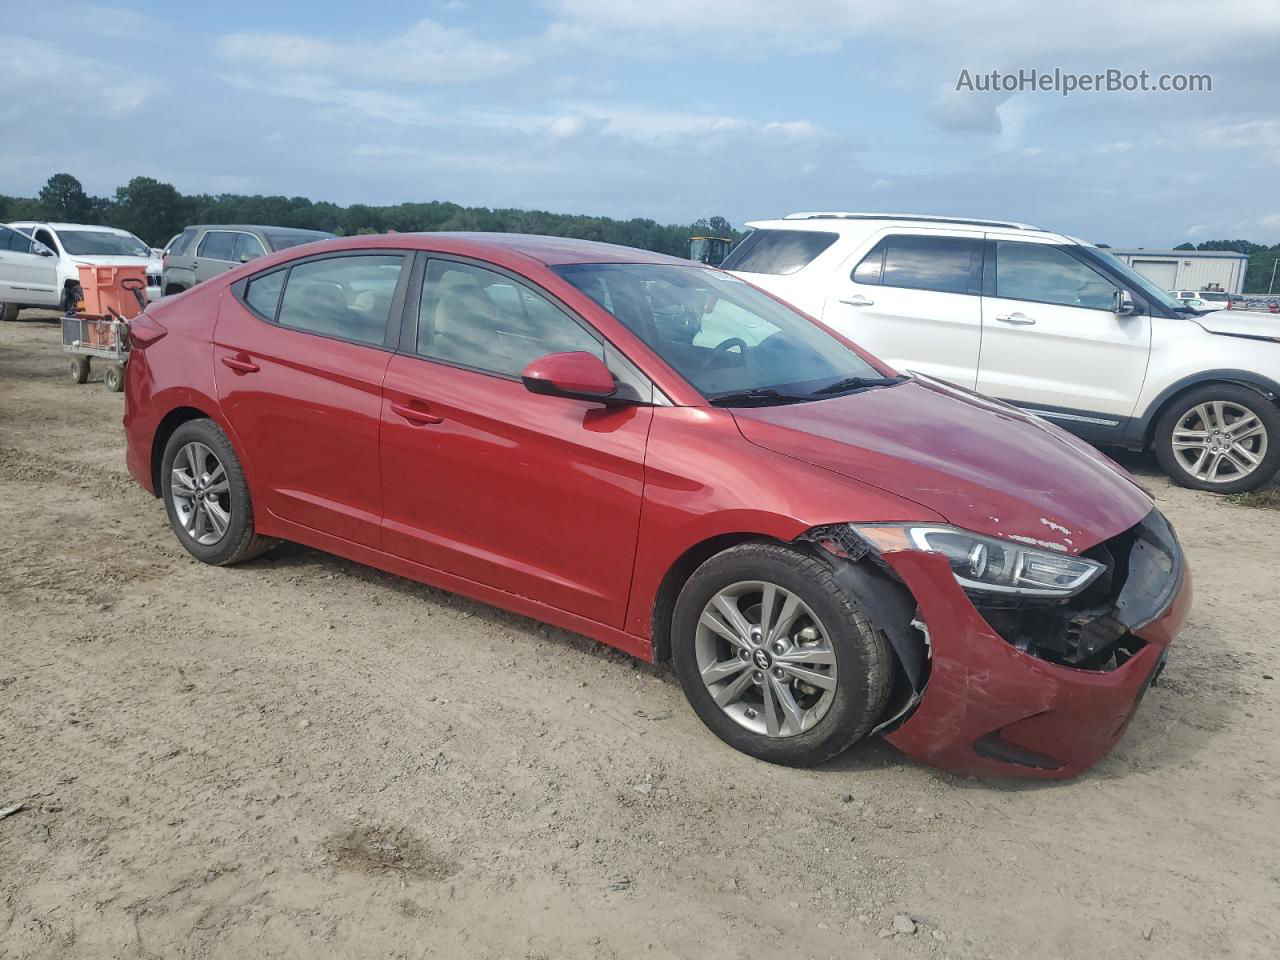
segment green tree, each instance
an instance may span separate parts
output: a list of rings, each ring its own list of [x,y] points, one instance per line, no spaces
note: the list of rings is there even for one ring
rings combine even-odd
[[[85,192],[79,180],[67,173],[59,173],[50,177],[46,184],[39,192],[38,200],[43,218],[48,220],[78,223],[89,220],[92,212],[92,202]]]
[[[173,186],[148,177],[135,177],[126,185],[117,189],[114,203],[111,210],[113,225],[130,231],[152,246],[162,246],[172,235],[181,231],[187,223],[189,206]]]

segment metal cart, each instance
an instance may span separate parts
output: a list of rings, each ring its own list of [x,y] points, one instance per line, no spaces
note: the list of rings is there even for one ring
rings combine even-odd
[[[88,380],[92,358],[96,358],[108,363],[103,372],[103,381],[108,390],[116,392],[123,390],[124,382],[123,371],[128,358],[127,323],[115,317],[102,318],[98,317],[64,316],[62,320],[63,350],[71,355],[70,370],[73,381],[80,385]]]
[[[121,392],[124,386],[124,369],[128,359],[129,347],[127,318],[141,312],[146,307],[144,268],[122,267],[82,267],[74,301],[78,311],[62,317],[63,350],[71,355],[70,370],[73,381],[82,385],[88,378],[93,357],[107,362],[103,375],[104,384],[111,392]]]

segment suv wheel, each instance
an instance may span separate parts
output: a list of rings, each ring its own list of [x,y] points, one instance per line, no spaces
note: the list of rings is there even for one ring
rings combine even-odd
[[[232,565],[258,556],[269,547],[271,541],[255,534],[250,494],[237,456],[222,430],[210,420],[202,419],[183,423],[170,437],[162,459],[161,490],[172,529],[183,546],[200,561],[215,565]]]
[[[7,322],[13,321],[17,319],[19,311],[19,305],[12,303],[0,303],[0,321]]]
[[[1255,489],[1272,478],[1280,467],[1280,411],[1275,404],[1249,388],[1231,384],[1215,384],[1195,389],[1176,399],[1158,420],[1154,440],[1157,455],[1163,468],[1177,484],[1187,487],[1224,493],[1235,493]]]
[[[859,608],[835,583],[830,567],[819,559],[781,544],[747,543],[726,550],[702,564],[684,586],[675,606],[672,635],[674,668],[688,700],[703,722],[729,745],[761,760],[793,766],[814,765],[835,756],[866,734],[884,709],[893,679],[886,639],[870,625]]]

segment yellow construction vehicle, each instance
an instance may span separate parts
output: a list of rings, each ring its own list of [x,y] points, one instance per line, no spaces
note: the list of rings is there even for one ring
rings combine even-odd
[[[699,236],[690,238],[687,242],[687,259],[713,266],[717,266],[726,258],[734,242],[731,238]]]

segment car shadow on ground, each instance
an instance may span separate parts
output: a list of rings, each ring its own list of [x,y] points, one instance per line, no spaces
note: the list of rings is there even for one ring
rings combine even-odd
[[[1225,647],[1213,637],[1197,633],[1191,640],[1197,652],[1193,661],[1180,666],[1176,653],[1165,678],[1148,693],[1115,752],[1074,781],[1034,780],[995,777],[965,778],[939,771],[910,759],[879,737],[871,737],[815,769],[816,773],[837,775],[862,774],[905,766],[914,767],[969,789],[999,792],[1041,790],[1090,779],[1106,781],[1131,774],[1182,767],[1207,746],[1231,721],[1230,698],[1204,698],[1187,676],[1201,661],[1219,665],[1228,660]],[[288,571],[296,577],[319,580],[341,574],[441,608],[445,615],[474,618],[497,629],[507,630],[535,643],[552,638],[574,651],[615,665],[621,670],[638,670],[678,689],[679,685],[671,666],[640,661],[607,645],[496,607],[297,544],[280,543],[262,557],[244,566]],[[1177,723],[1182,713],[1177,702],[1193,691],[1197,699],[1194,722]]]

